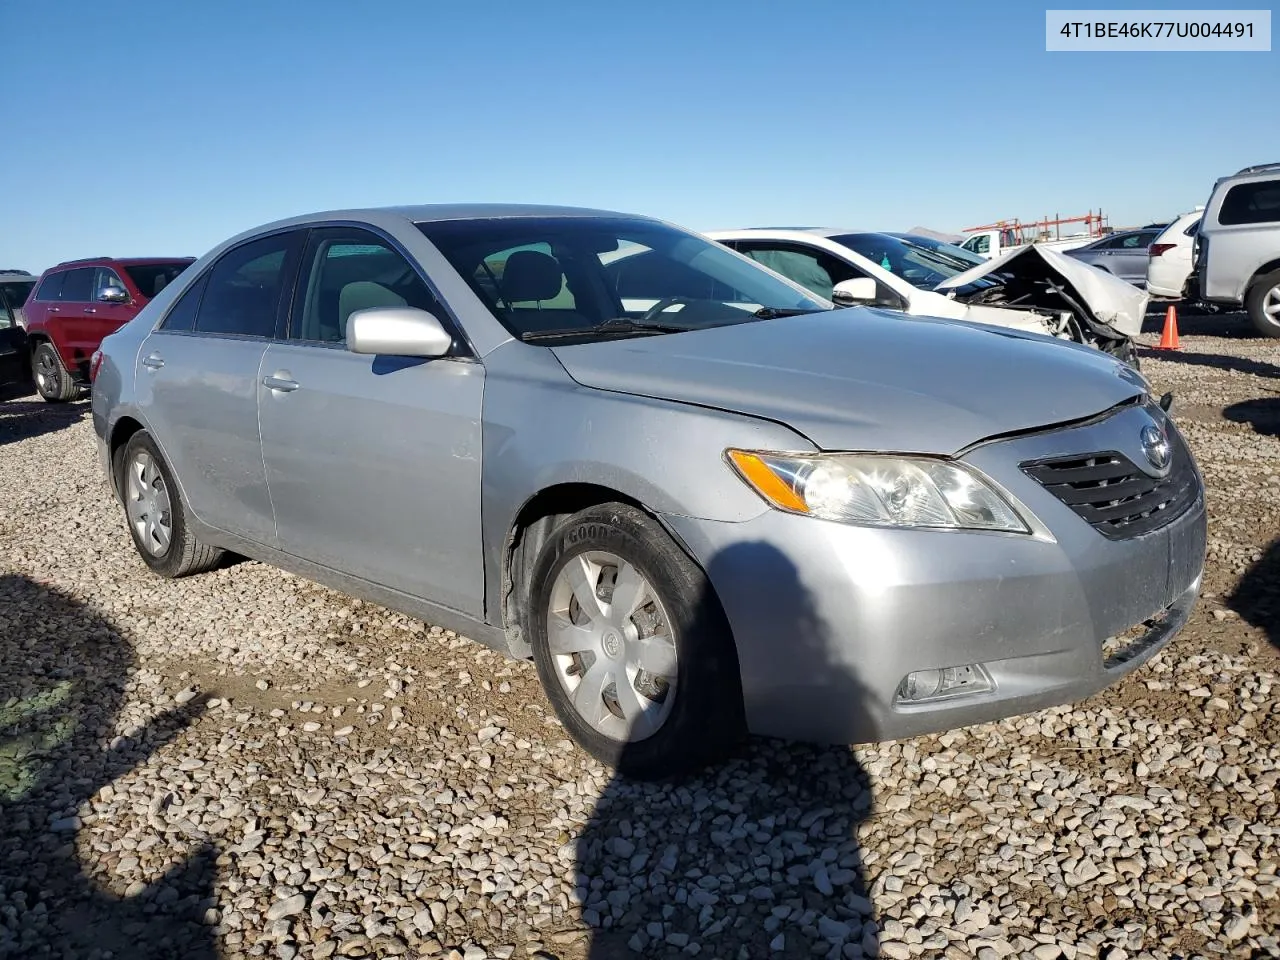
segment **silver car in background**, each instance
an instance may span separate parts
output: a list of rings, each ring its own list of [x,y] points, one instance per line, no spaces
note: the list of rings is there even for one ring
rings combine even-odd
[[[629,775],[661,778],[719,759],[746,732],[842,744],[907,736],[1016,714],[1090,695],[1148,660],[1183,625],[1198,594],[1206,540],[1202,478],[1181,436],[1134,369],[1102,352],[1011,329],[833,305],[707,238],[653,219],[569,208],[476,205],[337,211],[276,222],[228,240],[199,260],[102,345],[91,398],[101,460],[143,561],[168,578],[208,569],[224,550],[243,554],[467,634],[515,657],[532,657],[556,714],[582,748]]]
[[[1168,224],[1161,224],[1147,228],[1114,233],[1081,247],[1065,251],[1063,255],[1096,267],[1139,287],[1146,287],[1150,246]]]

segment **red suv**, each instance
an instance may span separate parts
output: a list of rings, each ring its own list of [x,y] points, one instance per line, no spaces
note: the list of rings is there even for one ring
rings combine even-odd
[[[24,306],[33,378],[40,396],[50,403],[71,400],[90,382],[89,369],[91,358],[103,339],[137,314],[139,310],[194,261],[195,257],[160,259],[126,259],[96,258],[63,262],[45,271]]]

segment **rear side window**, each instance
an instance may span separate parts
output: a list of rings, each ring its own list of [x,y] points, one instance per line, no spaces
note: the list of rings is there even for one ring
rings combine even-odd
[[[81,302],[87,302],[93,299],[93,280],[96,272],[95,268],[79,268],[66,271],[60,298],[62,301]]]
[[[292,283],[296,265],[297,233],[287,233],[258,239],[242,245],[226,253],[211,269],[197,315],[195,331],[203,333],[270,338],[275,335],[282,291]]]
[[[1230,188],[1224,198],[1219,213],[1218,220],[1221,225],[1235,225],[1280,222],[1280,180],[1238,184]]]
[[[166,315],[159,329],[171,331],[193,331],[195,324],[195,320],[209,274],[206,272],[193,283],[179,298]]]
[[[34,299],[41,301],[54,301],[60,299],[63,283],[65,276],[65,272],[57,272],[49,275],[40,283]]]

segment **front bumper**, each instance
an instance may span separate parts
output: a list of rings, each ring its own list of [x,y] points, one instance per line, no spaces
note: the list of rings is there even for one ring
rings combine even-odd
[[[846,743],[888,740],[998,719],[1085,698],[1139,667],[1164,647],[1186,622],[1199,594],[1205,547],[1206,518],[1202,487],[1190,509],[1169,525],[1131,540],[1108,540],[1016,467],[1026,459],[1118,448],[1120,436],[1138,435],[1136,409],[1088,427],[990,444],[964,458],[994,477],[1041,520],[1051,535],[877,529],[832,523],[770,510],[747,522],[728,523],[673,516],[663,519],[702,564],[730,621],[737,645],[748,726],[753,733],[817,742]],[[995,683],[992,691],[946,700],[908,704],[895,699],[900,682],[912,671],[982,663]],[[1146,621],[1148,626],[1122,656],[1113,656],[1116,638]]]

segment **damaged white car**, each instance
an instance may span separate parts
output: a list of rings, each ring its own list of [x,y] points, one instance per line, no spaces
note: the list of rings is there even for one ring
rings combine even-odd
[[[989,261],[956,246],[927,237],[910,234],[812,228],[714,230],[705,234],[837,304],[865,304],[916,315],[948,318],[1031,331],[1091,346],[1138,366],[1133,338],[1140,332],[1148,301],[1147,293],[1099,269],[1037,244],[1022,247]]]

